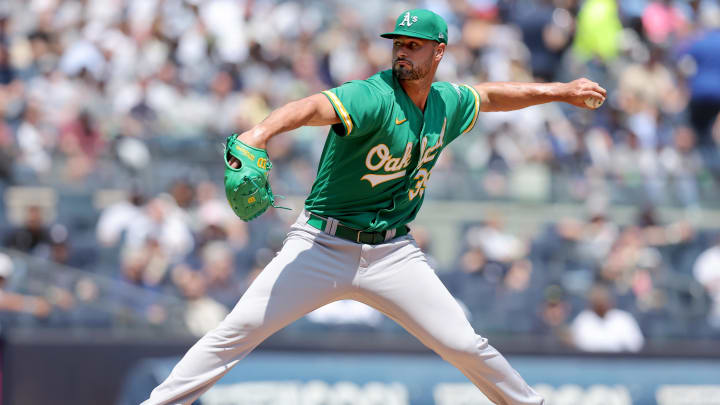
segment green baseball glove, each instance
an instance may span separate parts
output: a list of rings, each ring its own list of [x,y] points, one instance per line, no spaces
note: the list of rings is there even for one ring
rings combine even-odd
[[[268,173],[272,166],[267,154],[266,150],[252,147],[237,139],[238,135],[234,134],[226,139],[224,158],[225,162],[225,169],[224,182],[227,200],[236,215],[244,221],[249,221],[259,216],[271,206],[275,207],[275,199],[268,180]],[[236,157],[241,163],[239,168],[233,168],[230,164],[230,156]]]

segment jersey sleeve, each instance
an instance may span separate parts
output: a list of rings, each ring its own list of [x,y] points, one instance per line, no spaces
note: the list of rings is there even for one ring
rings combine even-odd
[[[370,133],[380,127],[384,118],[383,98],[379,91],[365,81],[359,80],[347,82],[338,87],[321,92],[328,98],[340,119],[342,125],[334,126],[335,132],[342,136],[345,135],[355,137]]]
[[[471,86],[463,84],[462,85],[452,84],[458,97],[457,107],[453,124],[455,131],[453,131],[455,136],[459,136],[472,130],[476,123],[479,115],[481,101],[478,92]]]

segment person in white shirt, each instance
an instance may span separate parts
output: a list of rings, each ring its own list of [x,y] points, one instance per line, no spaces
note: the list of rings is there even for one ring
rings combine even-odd
[[[105,247],[109,247],[117,245],[120,241],[132,222],[138,217],[143,215],[142,207],[145,205],[145,198],[139,190],[133,189],[127,197],[127,198],[111,204],[103,209],[98,220],[96,228],[96,237],[98,242]]]
[[[713,302],[712,307],[709,314],[708,321],[710,325],[716,328],[720,328],[720,235],[715,244],[711,247],[699,255],[696,260],[693,267],[693,274],[697,281],[705,288]]]
[[[641,349],[644,343],[644,338],[637,322],[629,312],[615,308],[609,291],[605,286],[596,285],[590,289],[588,300],[589,308],[582,311],[573,321],[571,327],[571,334],[573,343],[579,350],[591,352],[621,352],[625,351],[636,352]]]

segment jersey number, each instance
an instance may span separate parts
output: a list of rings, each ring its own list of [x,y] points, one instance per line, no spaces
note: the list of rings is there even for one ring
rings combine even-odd
[[[414,178],[417,181],[414,189],[409,190],[409,200],[413,200],[416,196],[422,196],[426,187],[426,182],[429,180],[430,172],[422,167],[418,172]]]

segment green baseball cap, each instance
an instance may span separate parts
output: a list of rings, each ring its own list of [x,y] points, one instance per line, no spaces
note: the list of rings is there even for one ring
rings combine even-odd
[[[402,13],[397,19],[394,31],[380,35],[384,38],[392,38],[396,36],[404,36],[427,39],[447,44],[448,34],[447,24],[441,16],[429,10],[423,9],[414,9]]]

